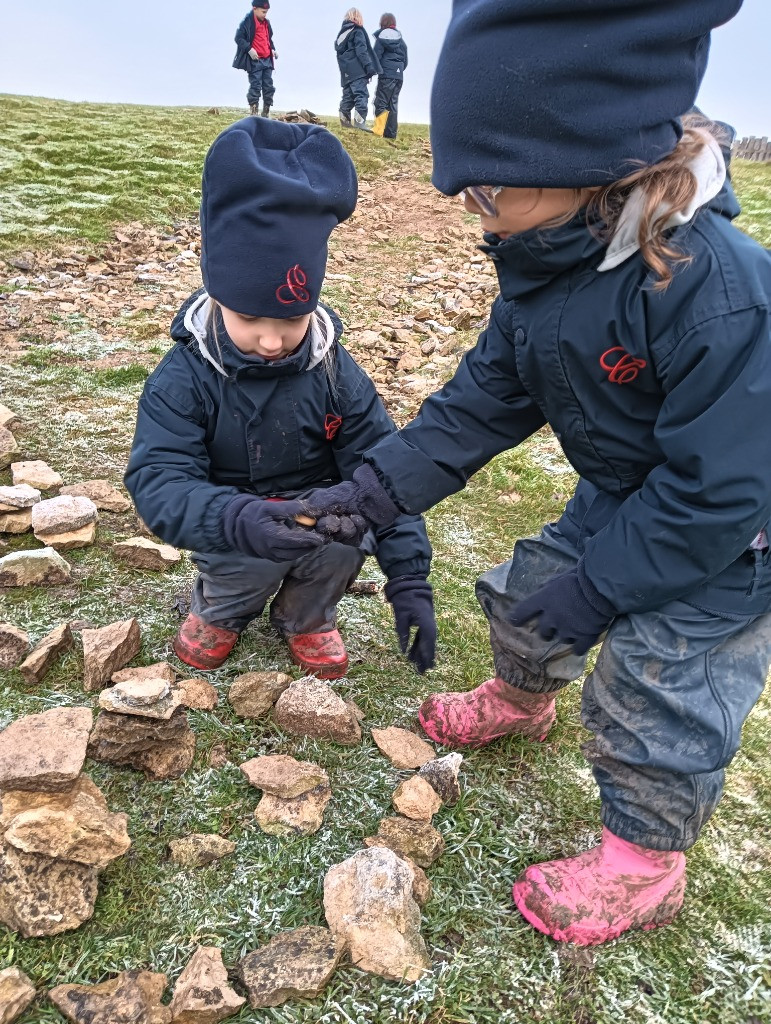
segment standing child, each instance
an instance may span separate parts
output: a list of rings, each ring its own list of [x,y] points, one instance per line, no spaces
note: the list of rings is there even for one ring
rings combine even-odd
[[[198,570],[190,611],[173,644],[179,658],[202,671],[223,664],[241,633],[273,596],[270,620],[286,640],[292,660],[307,671],[328,679],[345,674],[348,660],[336,623],[336,606],[369,554],[374,552],[389,581],[384,592],[392,604],[403,651],[413,626],[419,630],[408,656],[421,672],[433,664],[436,631],[429,574],[431,551],[421,516],[407,515],[367,534],[355,548],[338,542],[358,532],[356,518],[328,516],[316,525],[323,538],[293,521],[303,506],[296,500],[311,489],[351,478],[366,448],[394,430],[371,381],[339,342],[342,327],[336,313],[319,302],[331,230],[353,213],[358,188],[353,164],[338,140],[323,127],[247,118],[227,128],[214,142],[204,164],[201,211],[203,288],[184,303],[171,327],[175,345],[149,378],[139,403],[136,432],[125,482],[144,521],[165,541],[192,550]]]
[[[376,40],[374,52],[381,64],[374,104],[375,119],[373,125],[373,134],[387,138],[396,139],[398,131],[398,101],[403,83],[403,74],[408,62],[408,53],[406,44],[396,26],[395,16],[389,12],[381,16],[379,29],[374,33]]]
[[[369,98],[368,84],[372,77],[381,73],[380,63],[370,43],[367,33],[363,27],[363,16],[357,8],[350,8],[346,14],[340,31],[335,41],[335,47],[343,91],[339,113],[341,124],[345,127],[354,127],[361,130],[369,131],[366,126]]]
[[[769,331],[770,255],[729,223],[738,212],[720,148],[703,119],[680,118],[692,106],[706,63],[710,29],[734,15],[741,0],[537,0],[506,0],[493,4],[458,2],[439,63],[431,104],[435,185],[446,194],[466,193],[466,209],[479,215],[501,288],[488,327],[445,387],[426,401],[415,421],[376,445],[350,483],[310,497],[307,505],[320,515],[329,501],[353,513],[378,500],[380,516],[421,512],[457,490],[496,454],[516,446],[548,422],[581,480],[560,521],[517,543],[511,560],[480,577],[476,594],[488,619],[497,675],[469,693],[434,694],[422,704],[419,718],[429,737],[452,746],[480,746],[507,734],[543,739],[553,723],[558,692],[584,673],[588,650],[601,643],[595,667],[584,682],[582,718],[593,737],[585,746],[602,799],[602,834],[597,848],[527,868],[512,888],[515,904],[532,925],[558,940],[590,945],[673,920],[685,891],[685,855],[718,805],[744,721],[763,690],[771,659],[771,337]],[[459,78],[458,67],[480,70]]]
[[[233,62],[233,67],[247,71],[249,82],[247,101],[252,115],[260,114],[260,97],[262,94],[262,117],[268,117],[273,103],[275,89],[273,81],[273,72],[278,55],[273,44],[273,29],[266,15],[271,6],[269,0],[253,0],[251,12],[246,15],[238,27],[235,38],[237,52]]]

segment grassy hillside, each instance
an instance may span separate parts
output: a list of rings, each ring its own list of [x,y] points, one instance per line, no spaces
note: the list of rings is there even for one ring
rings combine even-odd
[[[435,969],[422,982],[406,988],[344,966],[322,998],[265,1011],[242,1010],[237,1024],[524,1024],[762,1024],[771,998],[771,848],[768,841],[771,728],[768,698],[755,710],[744,731],[744,746],[729,770],[724,802],[690,858],[686,908],[673,926],[588,951],[561,946],[532,931],[512,908],[508,892],[518,873],[531,862],[583,850],[599,832],[599,798],[581,749],[578,684],[561,695],[557,725],[543,745],[510,739],[466,756],[461,803],[436,817],[448,850],[429,872],[435,890],[422,921]],[[0,96],[0,399],[23,417],[18,437],[26,458],[45,458],[70,481],[106,476],[119,484],[131,441],[136,402],[147,374],[168,346],[167,327],[176,306],[197,280],[194,224],[202,157],[215,134],[241,112],[73,104]],[[151,783],[135,772],[86,763],[113,810],[128,813],[132,850],[103,873],[95,917],[77,931],[48,940],[24,940],[0,928],[0,967],[19,965],[43,991],[56,982],[95,982],[123,968],[148,966],[177,977],[196,943],[222,945],[227,965],[283,929],[322,922],[321,883],[327,868],[356,851],[389,810],[391,792],[401,777],[366,738],[361,748],[345,749],[285,736],[272,722],[247,723],[234,717],[224,696],[235,674],[288,666],[283,648],[263,621],[250,628],[227,666],[210,676],[222,698],[215,713],[190,713],[198,745],[194,768],[177,783]],[[432,690],[470,688],[493,672],[485,622],[473,596],[473,582],[484,568],[507,557],[515,540],[557,517],[576,481],[546,432],[482,470],[467,489],[429,513],[440,635],[439,666],[425,677],[415,676],[398,653],[388,607],[379,599],[343,598],[340,620],[354,667],[338,689],[363,709],[366,727],[414,726],[416,705]],[[355,219],[336,235],[326,297],[345,315],[351,349],[368,364],[398,420],[407,418],[424,392],[450,373],[474,331],[459,330],[436,352],[400,368],[380,346],[384,329],[414,308],[410,280],[438,256],[453,273],[475,275],[473,229],[452,203],[430,195],[427,128],[407,125],[396,145],[350,132],[341,134],[363,177],[362,200]],[[64,619],[100,625],[136,614],[143,630],[142,664],[165,659],[194,573],[190,561],[164,576],[128,570],[112,559],[111,542],[137,532],[136,516],[104,513],[94,547],[67,554],[75,569],[74,586],[0,594],[0,619],[24,627],[36,641]],[[311,838],[279,839],[260,834],[251,816],[258,798],[236,767],[254,754],[280,751],[325,765],[334,791],[323,829]],[[57,704],[84,704],[78,644],[34,690],[14,671],[0,679],[0,725]],[[239,844],[235,856],[195,873],[177,868],[166,858],[169,840],[196,831],[219,831]],[[744,228],[771,245],[771,168],[739,164],[734,177],[745,206]],[[41,998],[21,1024],[64,1020]],[[26,535],[6,538],[9,550],[40,546]],[[397,296],[392,310],[375,301],[383,292]],[[225,750],[229,762],[212,768],[212,754]],[[364,577],[380,577],[368,564]]]

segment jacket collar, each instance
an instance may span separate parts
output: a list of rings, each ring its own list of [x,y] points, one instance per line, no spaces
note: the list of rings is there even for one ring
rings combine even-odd
[[[489,255],[495,264],[502,297],[507,301],[521,297],[546,285],[563,273],[585,263],[599,263],[605,250],[605,244],[593,234],[587,225],[585,211],[581,210],[566,224],[550,229],[534,228],[501,240],[496,234],[485,234],[485,244],[478,247],[481,251]]]
[[[268,361],[256,356],[246,355],[235,346],[226,331],[219,312],[217,316],[217,345],[207,337],[207,325],[209,313],[209,296],[202,288],[183,305],[172,325],[172,336],[176,341],[190,345],[224,377],[237,377],[246,374],[263,378],[271,378],[288,376],[312,369],[321,362],[326,354],[342,334],[342,324],[332,310],[320,304],[312,316],[308,333],[299,347],[286,358],[276,361]]]

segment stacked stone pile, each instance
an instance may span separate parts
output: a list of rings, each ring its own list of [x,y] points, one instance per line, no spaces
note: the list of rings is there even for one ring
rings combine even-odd
[[[99,872],[128,850],[131,844],[126,829],[127,815],[110,813],[101,791],[82,771],[93,714],[89,708],[60,708],[21,718],[0,732],[0,922],[25,937],[47,936],[74,929],[92,916],[97,894]]]

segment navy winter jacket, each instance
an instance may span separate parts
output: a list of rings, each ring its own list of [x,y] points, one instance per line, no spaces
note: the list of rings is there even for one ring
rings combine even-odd
[[[371,46],[368,35],[364,28],[351,21],[345,20],[334,43],[341,76],[341,85],[344,87],[353,81],[362,78],[370,78],[381,73],[380,63]]]
[[[370,379],[338,341],[343,329],[336,315],[327,309],[335,329],[331,352],[337,370],[332,382],[323,361],[309,368],[312,353],[307,339],[293,355],[274,363],[242,354],[231,342],[219,318],[220,356],[212,345],[206,347],[215,363],[206,357],[184,317],[206,297],[200,290],[184,304],[172,325],[172,338],[177,342],[148,379],[139,403],[135,436],[125,480],[141,517],[158,536],[176,546],[203,552],[229,551],[222,529],[222,511],[240,493],[294,498],[313,488],[347,480],[362,463],[362,451],[395,430]],[[376,534],[378,561],[387,577],[430,572],[431,550],[422,516],[405,515]]]
[[[374,34],[376,40],[374,48],[374,52],[381,64],[380,77],[403,80],[403,73],[408,63],[408,50],[401,33],[395,27],[376,30]]]
[[[252,47],[255,31],[254,14],[251,10],[241,22],[236,32],[235,39],[237,50],[232,66],[237,69],[250,71],[252,60],[249,56],[249,51]],[[266,17],[271,49],[271,65],[275,68],[275,62],[272,53],[274,47],[272,26]]]
[[[732,617],[771,611],[771,556],[748,548],[771,518],[771,337],[769,331],[771,256],[729,223],[739,210],[729,185],[688,224],[672,231],[673,241],[693,259],[662,293],[651,290],[651,275],[638,252],[611,271],[597,272],[606,249],[587,228],[583,213],[564,226],[549,230],[534,229],[502,240],[487,235],[501,288],[488,326],[446,387],[427,399],[415,420],[366,454],[400,509],[417,514],[463,487],[468,477],[503,450],[515,447],[548,421],[577,473],[597,488],[582,531],[585,571],[591,582],[619,613],[651,610],[681,598],[707,611]],[[578,485],[583,497],[594,488]]]

